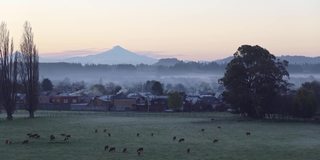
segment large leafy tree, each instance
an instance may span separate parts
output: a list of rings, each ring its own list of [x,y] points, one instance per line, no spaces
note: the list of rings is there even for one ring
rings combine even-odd
[[[320,105],[320,82],[314,81],[312,82],[307,82],[303,84],[302,85],[298,90],[297,93],[294,98],[293,103],[293,112],[294,116],[304,118],[309,118],[313,116],[319,111]]]
[[[181,108],[183,104],[184,93],[176,92],[172,92],[168,94],[168,107],[172,109],[176,109],[177,110]]]
[[[318,81],[314,81],[310,82],[307,82],[303,84],[302,83],[302,88],[308,89],[309,90],[313,92],[317,102],[317,107],[319,111],[320,109],[320,82]]]
[[[162,84],[158,81],[154,81],[154,82],[151,88],[152,93],[156,95],[162,95],[163,93],[163,89]]]
[[[225,86],[225,91],[223,94],[224,100],[230,104],[241,113],[244,113],[250,117],[259,118],[263,117],[267,113],[271,113],[276,111],[275,106],[271,102],[279,95],[286,93],[289,83],[288,85],[287,79],[289,78],[289,74],[286,69],[288,62],[279,60],[267,50],[259,46],[242,45],[244,46],[239,47],[233,58],[226,68],[225,76],[219,81]]]
[[[44,91],[52,91],[53,89],[53,85],[50,79],[46,78],[42,80],[41,85],[41,89]]]
[[[148,81],[144,84],[146,85],[144,86],[146,91],[151,92],[152,92],[152,94],[158,95],[162,95],[163,93],[163,88],[162,84],[158,81],[152,80],[153,81]]]
[[[309,118],[313,116],[316,112],[317,108],[317,102],[316,98],[315,93],[311,90],[301,87],[298,91],[297,94],[294,99],[294,116],[304,118]]]

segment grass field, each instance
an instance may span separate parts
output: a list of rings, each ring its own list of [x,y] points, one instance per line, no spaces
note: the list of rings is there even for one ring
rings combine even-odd
[[[112,113],[76,112],[50,112],[40,111],[36,114],[38,117],[34,119],[25,119],[27,113],[20,111],[15,114],[15,121],[4,121],[4,112],[0,116],[0,160],[60,160],[64,159],[71,160],[126,160],[130,159],[153,160],[161,159],[202,160],[268,160],[272,159],[287,160],[315,160],[320,159],[320,124],[292,122],[238,121],[238,117],[225,113]],[[71,134],[72,137],[68,143],[48,143],[50,134],[56,135],[56,142],[63,142],[63,138],[59,134],[61,133]],[[30,139],[29,144],[21,144],[22,141],[29,138],[25,135],[30,132],[37,133],[42,137],[39,139]],[[116,152],[112,154],[103,150],[105,145],[116,147]],[[172,140],[173,135],[179,138],[185,138],[185,142],[180,143]],[[137,156],[136,149],[143,146],[144,152],[142,156]],[[14,143],[9,145],[4,144],[6,139],[11,139]],[[106,128],[111,134],[111,138],[102,130]],[[125,146],[128,150],[128,153],[120,153]],[[187,154],[186,149],[191,148],[191,153]],[[218,139],[218,143],[213,143],[213,139]],[[245,135],[247,131],[251,132],[250,136]],[[98,128],[98,133],[93,132]],[[140,137],[135,136],[140,132]],[[205,132],[199,131],[204,128]],[[211,118],[216,119],[211,122]],[[153,138],[150,133],[154,133]],[[221,129],[216,127],[221,126]]]

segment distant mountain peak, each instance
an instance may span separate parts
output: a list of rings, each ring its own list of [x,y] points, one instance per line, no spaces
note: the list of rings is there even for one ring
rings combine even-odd
[[[128,50],[124,48],[119,45],[116,45],[109,50],[96,54],[83,57],[76,57],[70,58],[65,60],[65,62],[73,63],[92,64],[131,64],[135,65],[140,64],[153,64],[158,61],[157,60],[153,58],[135,53]]]
[[[135,53],[130,51],[119,45],[117,45],[115,46],[110,49],[97,54],[98,55],[115,55],[113,56],[122,55],[139,55]],[[95,56],[94,54],[93,56]]]
[[[119,45],[117,45],[111,48],[113,49],[110,50],[123,50],[128,51],[128,50]]]

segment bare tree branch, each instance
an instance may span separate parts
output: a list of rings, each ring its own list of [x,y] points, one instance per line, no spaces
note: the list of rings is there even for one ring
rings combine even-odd
[[[0,27],[0,90],[0,105],[2,105],[3,106],[7,113],[7,118],[8,120],[12,120],[13,116],[12,116],[15,110],[16,100],[17,77],[18,74],[17,69],[17,53],[13,53],[14,48],[13,44],[13,40],[10,41],[9,38],[10,35],[6,25],[3,21]]]
[[[19,57],[20,69],[20,78],[25,90],[26,94],[26,109],[29,113],[30,118],[33,118],[38,105],[39,89],[39,62],[38,53],[35,43],[34,45],[32,28],[29,22],[26,22],[24,26],[24,32],[22,36],[22,40],[20,45],[20,49],[21,53]]]

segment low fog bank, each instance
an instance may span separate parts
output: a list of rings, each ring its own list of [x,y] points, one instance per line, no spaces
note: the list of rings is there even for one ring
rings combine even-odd
[[[147,65],[143,64],[135,65],[128,64],[110,65],[99,65],[89,64],[85,65],[73,63],[40,63],[40,79],[47,78],[57,83],[66,79],[73,82],[78,82],[82,81],[88,84],[106,83],[111,82],[123,86],[134,84],[134,85],[144,83],[149,80],[155,80],[159,81],[163,84],[173,84],[171,85],[182,84],[189,88],[193,88],[202,83],[207,83],[213,88],[219,87],[218,81],[223,75],[227,64],[221,64],[214,62],[189,62],[179,61],[175,60],[173,64],[161,63],[163,64]],[[316,80],[320,80],[320,63],[318,64],[289,64],[288,69],[290,76],[289,81],[295,85],[294,87],[297,88],[304,82]]]
[[[144,83],[149,80],[155,80],[159,81],[164,85],[173,85],[182,84],[189,90],[204,84],[211,86],[209,87],[215,89],[219,88],[218,80],[223,77],[223,72],[210,72],[186,71],[182,72],[142,71],[105,71],[101,70],[84,72],[84,71],[53,70],[44,70],[40,68],[40,79],[48,78],[54,82],[52,83],[59,83],[59,82],[67,79],[72,82],[77,82],[84,81],[87,85],[98,84],[102,84],[110,82],[123,86],[127,86],[138,85]],[[316,80],[320,80],[320,74],[293,73],[295,74],[290,74],[289,82],[294,84],[294,88],[298,88],[304,82]]]

